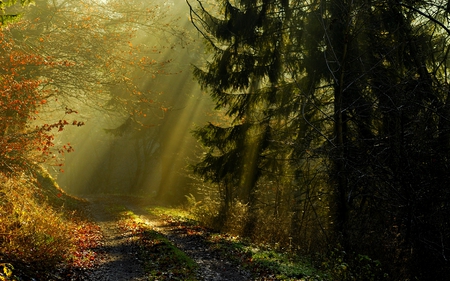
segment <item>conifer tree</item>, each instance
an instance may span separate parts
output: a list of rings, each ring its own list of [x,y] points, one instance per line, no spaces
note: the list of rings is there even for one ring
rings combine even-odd
[[[331,161],[330,178],[334,196],[331,204],[334,215],[335,234],[346,252],[365,252],[371,255],[396,260],[407,260],[415,265],[397,264],[397,270],[402,267],[405,275],[393,278],[424,278],[432,272],[436,275],[444,265],[445,256],[433,253],[433,243],[438,244],[437,237],[424,230],[426,225],[443,234],[442,224],[438,228],[430,213],[442,215],[447,212],[444,207],[438,211],[433,200],[448,197],[445,187],[435,181],[432,175],[441,182],[448,182],[447,172],[434,172],[441,169],[434,165],[439,162],[441,167],[447,166],[447,161],[437,155],[448,155],[445,144],[439,143],[448,132],[442,113],[447,107],[446,91],[441,87],[446,79],[439,74],[445,72],[447,61],[436,59],[436,55],[440,57],[447,50],[436,47],[434,42],[444,40],[448,35],[436,19],[443,10],[430,10],[436,14],[422,13],[431,4],[425,1],[404,4],[393,1],[379,1],[376,5],[342,1],[329,2],[329,18],[323,18],[327,23],[324,34],[326,45],[325,57],[329,70],[328,80],[332,87],[334,106],[334,131],[331,135],[330,149],[327,156]],[[375,246],[380,236],[387,243],[382,247]],[[442,238],[441,251],[445,248],[445,234]],[[420,263],[423,268],[416,271]],[[412,254],[421,251],[420,255]]]
[[[200,1],[198,10],[191,5],[191,14],[195,25],[206,37],[214,55],[213,59],[207,63],[206,68],[195,68],[195,74],[201,85],[209,89],[218,109],[223,110],[228,119],[226,124],[210,124],[196,130],[195,134],[208,150],[201,162],[195,165],[194,170],[207,179],[219,185],[223,194],[224,203],[223,216],[234,200],[238,199],[252,208],[258,181],[262,174],[263,166],[268,166],[268,159],[263,155],[272,149],[273,128],[277,122],[274,110],[278,110],[283,101],[282,80],[282,60],[285,44],[283,25],[287,7],[280,1],[267,0],[269,1],[238,1],[233,4],[228,1],[221,1],[220,5],[224,12],[222,16],[210,13]]]
[[[449,21],[446,1],[338,1],[319,0],[306,2],[248,1],[222,2],[222,13],[213,14],[199,1],[199,9],[190,8],[194,23],[210,44],[213,55],[206,68],[194,70],[200,83],[210,90],[218,108],[225,111],[229,124],[212,124],[198,129],[195,133],[207,149],[205,156],[195,167],[195,171],[223,188],[225,211],[236,197],[250,205],[256,191],[260,191],[258,183],[276,173],[283,174],[271,166],[268,155],[282,155],[288,158],[290,174],[298,186],[292,190],[295,203],[292,230],[301,223],[299,206],[323,189],[330,209],[315,202],[317,219],[333,248],[339,248],[357,264],[358,253],[384,260],[393,280],[416,278],[442,280],[450,270],[446,260],[450,239],[448,222],[449,179],[447,170],[450,140],[448,93],[448,41],[450,33],[446,25]],[[307,174],[308,163],[316,163],[317,175]],[[309,181],[308,188],[301,186]]]

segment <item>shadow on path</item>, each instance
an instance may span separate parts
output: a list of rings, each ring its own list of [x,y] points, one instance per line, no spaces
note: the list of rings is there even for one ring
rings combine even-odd
[[[139,249],[137,243],[138,237],[129,233],[125,233],[118,228],[117,220],[114,214],[114,208],[117,208],[118,203],[113,200],[100,198],[87,198],[91,203],[89,208],[93,218],[100,227],[104,237],[102,244],[95,250],[98,254],[97,258],[101,263],[92,269],[85,271],[86,275],[84,280],[101,281],[117,281],[148,280],[146,276],[141,262],[139,258]]]

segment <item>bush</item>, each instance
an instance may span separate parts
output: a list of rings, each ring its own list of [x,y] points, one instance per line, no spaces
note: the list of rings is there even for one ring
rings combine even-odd
[[[0,223],[0,231],[1,235],[0,246],[4,258],[12,260],[19,260],[26,263],[40,262],[45,261],[50,263],[63,259],[70,241],[68,223],[52,208],[47,204],[43,202],[38,203],[35,198],[36,191],[37,187],[24,181],[15,182],[10,180],[8,181],[3,181],[1,186]]]
[[[50,272],[58,266],[69,260],[76,243],[71,236],[76,226],[76,220],[74,209],[67,210],[65,204],[75,206],[75,199],[68,196],[52,181],[44,182],[40,181],[39,177],[48,179],[49,175],[43,174],[41,170],[36,170],[39,176],[27,175],[23,174],[19,177],[7,178],[0,175],[0,263],[10,264],[15,268],[14,275],[33,277]],[[5,280],[14,280],[3,273]]]
[[[334,249],[329,256],[329,258],[324,261],[323,265],[331,277],[331,280],[354,281],[369,281],[386,280],[389,276],[384,272],[380,261],[374,260],[367,255],[355,254],[349,256],[346,252],[339,249]]]

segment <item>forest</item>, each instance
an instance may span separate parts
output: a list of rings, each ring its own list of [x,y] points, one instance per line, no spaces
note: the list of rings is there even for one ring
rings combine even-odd
[[[79,237],[96,236],[98,226],[83,213],[92,198],[112,198],[128,196],[156,205],[179,209],[188,214],[189,222],[218,233],[224,233],[287,255],[292,262],[297,256],[307,260],[317,273],[295,273],[293,277],[255,278],[249,280],[447,280],[450,271],[450,129],[450,0],[186,0],[125,1],[111,0],[5,0],[0,2],[0,267],[0,280],[29,280],[11,273],[13,265],[30,278],[32,274],[23,268],[57,268],[61,262],[86,265],[95,255],[83,255],[84,262],[70,254],[77,246],[90,244]],[[39,270],[33,280],[67,280],[50,278]],[[120,204],[120,200],[107,210],[117,212]],[[160,276],[156,280],[207,280],[211,279],[165,279]]]

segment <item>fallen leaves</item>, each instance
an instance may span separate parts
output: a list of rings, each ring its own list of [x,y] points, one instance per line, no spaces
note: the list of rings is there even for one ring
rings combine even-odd
[[[100,227],[96,224],[91,222],[84,222],[74,229],[72,233],[73,241],[75,247],[70,254],[69,259],[71,266],[82,269],[93,268],[91,267],[95,266],[97,254],[95,250],[100,244],[103,237]]]

